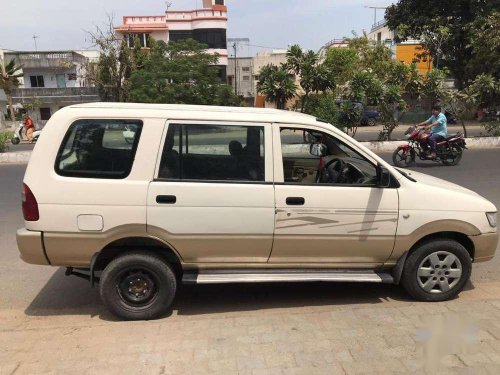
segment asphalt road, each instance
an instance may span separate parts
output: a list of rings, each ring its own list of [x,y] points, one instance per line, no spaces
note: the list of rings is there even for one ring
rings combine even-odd
[[[16,229],[23,226],[20,204],[21,185],[25,168],[25,165],[0,165],[0,272],[4,285],[10,286],[3,289],[0,301],[0,309],[26,309],[27,314],[55,308],[61,312],[70,310],[83,311],[100,311],[101,307],[97,291],[89,288],[87,282],[73,277],[64,277],[64,269],[27,265],[19,259],[15,238]],[[455,167],[447,167],[431,162],[419,162],[413,169],[454,182],[476,191],[500,207],[500,149],[492,150],[470,150],[466,152],[460,165]],[[492,261],[474,265],[472,280],[500,280],[500,255]],[[225,296],[225,303],[230,305],[232,300],[238,300],[238,288],[234,288],[230,294]],[[215,294],[219,287],[204,287],[206,293]],[[379,286],[364,285],[363,288],[380,290]],[[390,160],[391,154],[381,154],[386,160]],[[197,292],[192,288],[187,288],[188,294]],[[360,286],[355,285],[348,287],[358,291]],[[270,289],[282,287],[270,285]]]

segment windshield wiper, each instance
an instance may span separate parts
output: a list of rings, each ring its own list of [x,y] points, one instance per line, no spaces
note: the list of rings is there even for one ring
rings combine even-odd
[[[412,177],[402,170],[398,168],[395,168],[396,170],[409,180],[413,182],[417,182],[417,180],[416,180]]]

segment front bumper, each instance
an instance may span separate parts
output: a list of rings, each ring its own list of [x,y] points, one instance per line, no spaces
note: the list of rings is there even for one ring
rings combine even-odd
[[[499,238],[498,232],[494,232],[492,233],[484,233],[479,235],[473,236],[469,236],[469,239],[473,242],[474,246],[474,263],[485,262],[490,260],[494,257],[496,250]]]
[[[18,248],[21,255],[22,260],[27,263],[41,265],[50,265],[44,251],[43,243],[42,232],[36,231],[32,231],[22,228],[17,231],[16,236]]]

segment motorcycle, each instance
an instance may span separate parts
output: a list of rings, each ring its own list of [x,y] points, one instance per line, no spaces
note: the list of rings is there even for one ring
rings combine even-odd
[[[11,140],[12,145],[16,145],[18,144],[23,140],[27,141],[28,140],[25,133],[24,125],[23,123],[19,123],[17,128],[15,132],[14,131],[14,136]],[[37,130],[33,132],[33,142],[37,141],[41,133],[41,130]]]
[[[441,162],[445,165],[452,166],[457,165],[460,161],[463,154],[463,150],[467,148],[463,134],[459,132],[454,135],[446,137],[443,141],[437,143],[436,154],[436,158],[430,159],[431,149],[428,140],[430,134],[421,129],[416,126],[411,126],[405,133],[408,140],[408,144],[399,146],[394,152],[392,157],[394,165],[398,167],[408,167],[414,164],[417,156],[422,160],[432,160],[436,162]]]

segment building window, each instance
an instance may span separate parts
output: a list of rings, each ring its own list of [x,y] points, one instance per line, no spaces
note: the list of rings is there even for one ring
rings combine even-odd
[[[193,39],[193,34],[192,30],[172,30],[170,31],[169,32],[169,41],[175,42],[175,41],[187,39]]]
[[[31,87],[36,88],[41,88],[45,87],[44,82],[44,78],[42,75],[39,75],[35,76],[30,76],[31,86]]]
[[[242,77],[243,81],[249,81],[250,80],[250,76],[246,75]]]
[[[381,43],[382,39],[382,34],[383,33],[379,32],[377,34],[377,42],[380,43]]]
[[[242,67],[242,71],[245,72],[249,72],[250,71],[250,67]]]
[[[224,2],[224,0],[215,0],[215,5],[225,5]]]
[[[204,44],[208,45],[208,48],[215,49],[227,49],[226,29],[197,29],[193,31],[193,38],[197,41]]]
[[[150,46],[150,34],[146,33],[130,33],[132,34],[128,34],[128,45],[130,48],[134,48],[136,37],[141,47],[142,48],[149,48]]]
[[[51,109],[47,107],[43,108],[40,108],[40,119],[44,121],[49,120],[51,116]]]
[[[68,80],[77,80],[77,74],[75,73],[69,73],[68,76]]]
[[[255,81],[259,81],[260,80],[260,76],[258,75],[254,75],[254,79]]]

